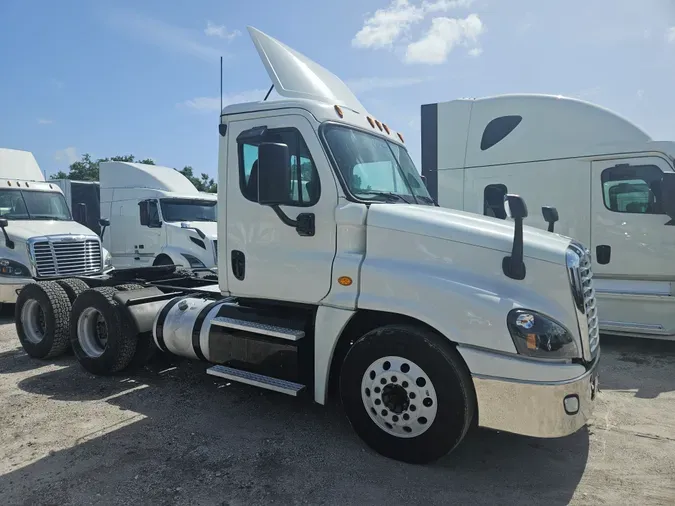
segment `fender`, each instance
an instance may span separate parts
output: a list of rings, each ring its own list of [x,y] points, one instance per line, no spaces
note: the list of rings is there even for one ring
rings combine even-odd
[[[210,250],[204,250],[195,246],[195,248],[185,248],[173,245],[168,245],[163,247],[158,255],[163,254],[170,257],[174,264],[190,268],[190,264],[183,255],[185,253],[193,256],[200,260],[208,268],[212,268],[216,266],[213,254]]]

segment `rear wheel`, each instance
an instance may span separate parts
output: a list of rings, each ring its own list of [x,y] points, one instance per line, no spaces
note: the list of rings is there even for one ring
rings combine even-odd
[[[117,289],[110,287],[98,287],[84,292],[77,298],[72,307],[70,327],[70,339],[73,350],[78,360],[87,371],[100,375],[108,375],[122,370],[130,364],[136,350],[137,336],[131,324],[121,310],[117,302],[112,298]]]
[[[475,394],[469,371],[459,355],[445,339],[428,330],[406,325],[389,325],[369,332],[357,341],[350,349],[343,364],[340,376],[340,389],[343,405],[352,426],[365,443],[382,455],[401,461],[421,464],[436,460],[451,451],[461,442],[470,426],[475,410]]]
[[[75,278],[67,278],[65,279],[56,280],[56,283],[63,288],[66,293],[71,305],[77,297],[83,292],[90,287],[83,281],[79,279]]]
[[[30,283],[23,288],[18,295],[15,307],[15,321],[16,331],[22,346],[29,356],[43,359],[56,357],[64,353],[69,348],[68,328],[70,304],[67,294],[62,287],[52,281],[43,281]]]

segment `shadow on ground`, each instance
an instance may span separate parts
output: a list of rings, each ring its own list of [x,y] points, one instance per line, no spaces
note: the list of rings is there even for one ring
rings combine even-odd
[[[339,408],[333,404],[326,407],[237,384],[228,385],[204,374],[205,364],[162,358],[134,375],[102,378],[85,373],[71,357],[58,362],[65,367],[21,380],[19,388],[34,395],[65,402],[101,401],[146,418],[43,458],[0,477],[0,504],[363,504],[387,503],[408,504],[568,504],[584,472],[589,453],[589,435],[585,429],[563,439],[541,440],[482,430],[473,431],[455,452],[430,466],[412,466],[383,458],[366,448],[352,431]],[[0,357],[0,370],[24,371],[36,362],[12,352]],[[131,390],[141,384],[147,388]]]

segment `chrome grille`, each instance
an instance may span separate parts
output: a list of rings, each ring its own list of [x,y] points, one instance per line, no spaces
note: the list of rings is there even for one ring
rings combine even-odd
[[[46,238],[42,240],[37,240],[31,244],[31,250],[37,273],[37,277],[41,277],[96,274],[102,272],[102,253],[99,239],[88,239],[64,240]]]
[[[590,355],[589,359],[596,356],[599,344],[599,324],[595,292],[593,285],[592,263],[589,251],[579,243],[574,242],[568,247],[573,256],[568,256],[568,265],[570,281],[578,318],[579,328],[581,333],[585,356]]]
[[[586,249],[581,257],[580,272],[581,283],[583,294],[584,312],[586,316],[588,328],[589,344],[591,353],[595,354],[599,341],[599,323],[598,319],[595,292],[593,285],[593,275],[591,265],[591,259],[589,251]]]

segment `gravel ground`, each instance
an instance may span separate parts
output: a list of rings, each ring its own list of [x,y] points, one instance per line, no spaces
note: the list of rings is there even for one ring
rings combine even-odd
[[[675,344],[605,337],[602,344],[601,391],[590,427],[563,439],[542,440],[483,430],[474,431],[454,453],[431,466],[412,466],[382,458],[363,446],[337,406],[319,407],[283,395],[219,381],[204,374],[205,364],[163,358],[131,376],[97,377],[82,371],[72,355],[46,362],[32,360],[21,350],[10,314],[0,318],[0,505],[100,505],[377,504],[610,504],[675,504]]]

